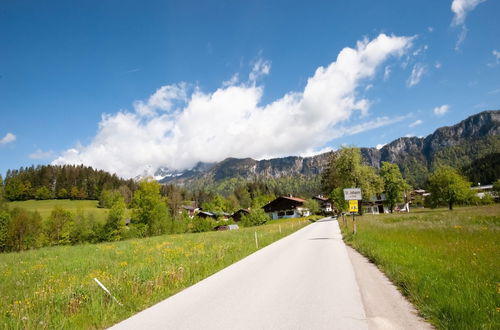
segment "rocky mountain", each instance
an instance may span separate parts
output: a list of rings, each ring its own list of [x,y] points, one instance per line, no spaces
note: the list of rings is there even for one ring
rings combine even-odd
[[[461,168],[469,165],[476,160],[486,156],[500,151],[500,110],[482,112],[472,116],[453,126],[439,128],[433,133],[424,138],[412,137],[403,137],[395,140],[380,149],[372,148],[360,148],[364,159],[369,164],[376,167],[380,167],[382,160],[398,164],[403,174],[408,181],[415,186],[423,186],[430,170],[438,164],[446,164]],[[278,178],[297,175],[309,177],[320,174],[327,165],[332,153],[330,152],[310,157],[302,157],[294,156],[264,160],[228,158],[218,163],[199,163],[192,169],[182,173],[178,172],[163,178],[159,182],[186,185],[198,180],[211,181],[215,182],[230,178],[239,177],[249,180],[260,178]]]

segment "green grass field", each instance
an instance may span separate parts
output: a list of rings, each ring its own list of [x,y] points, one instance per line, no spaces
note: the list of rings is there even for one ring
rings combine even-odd
[[[161,236],[110,243],[51,247],[17,253],[0,254],[0,324],[9,329],[104,328],[128,317],[168,297],[256,251],[254,232],[258,232],[259,248],[267,245],[310,223],[303,219],[291,219],[283,222],[233,231]],[[97,277],[116,297],[123,305],[116,304],[92,279]]]
[[[352,235],[352,219],[348,219],[348,228],[344,227],[339,218],[346,242],[377,264],[414,304],[423,316],[440,329],[500,329],[500,204],[488,206],[458,208],[451,212],[444,209],[429,210],[424,209],[405,214],[367,215],[357,218],[357,234]]]
[[[109,209],[97,208],[98,201],[92,200],[30,200],[26,201],[21,201],[9,202],[8,205],[11,209],[16,207],[23,208],[30,211],[38,211],[43,219],[47,219],[54,207],[59,207],[69,211],[75,213],[79,210],[83,210],[85,214],[94,213],[97,220],[104,221],[107,216]]]

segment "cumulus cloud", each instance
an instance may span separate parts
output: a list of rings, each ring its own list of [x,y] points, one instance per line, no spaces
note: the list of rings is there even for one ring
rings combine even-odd
[[[455,48],[457,50],[459,50],[461,45],[465,39],[468,31],[465,22],[467,14],[476,8],[476,6],[487,0],[453,0],[451,5],[451,9],[454,15],[451,25],[455,27],[460,27],[461,29]]]
[[[54,156],[54,152],[52,150],[48,151],[44,151],[40,149],[37,149],[36,151],[28,155],[29,158],[34,159],[48,159],[53,157]]]
[[[387,144],[377,144],[375,148],[378,150],[379,150],[385,146]]]
[[[500,51],[497,51],[496,49],[492,51],[492,55],[493,55],[495,61],[491,63],[488,63],[488,66],[493,67],[499,64],[500,62]]]
[[[418,125],[420,125],[424,122],[423,121],[419,119],[420,120],[417,120],[413,122],[410,124],[409,125],[410,128],[414,127]]]
[[[444,115],[445,114],[449,111],[449,105],[446,104],[438,107],[435,107],[433,111],[435,115],[440,116]]]
[[[426,66],[419,63],[416,64],[415,64],[410,75],[410,76],[407,81],[407,87],[411,87],[418,84],[421,80],[422,77],[426,71]]]
[[[365,39],[357,42],[356,47],[342,49],[334,62],[324,67],[319,67],[309,79],[303,91],[291,92],[268,104],[261,104],[264,89],[256,80],[270,72],[271,62],[264,60],[255,61],[247,82],[232,81],[209,93],[184,83],[160,87],[147,101],[139,101],[134,104],[134,111],[103,115],[96,135],[90,144],[73,148],[64,152],[55,160],[53,164],[82,163],[113,172],[125,177],[133,177],[146,169],[164,166],[174,169],[190,168],[199,161],[210,162],[219,161],[227,157],[251,157],[259,159],[305,153],[325,145],[336,137],[357,133],[392,123],[405,118],[373,118],[365,123],[352,126],[348,124],[355,114],[367,114],[371,102],[360,94],[374,77],[378,68],[391,57],[399,57],[407,53],[412,44],[413,37],[400,37],[381,34],[372,40]]]
[[[9,132],[1,139],[0,140],[0,145],[5,145],[15,141],[16,140],[16,136],[13,134]]]

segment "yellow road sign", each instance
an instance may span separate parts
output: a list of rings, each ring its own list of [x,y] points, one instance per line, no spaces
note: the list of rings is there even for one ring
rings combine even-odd
[[[349,200],[349,212],[355,213],[358,212],[358,201],[356,200]]]

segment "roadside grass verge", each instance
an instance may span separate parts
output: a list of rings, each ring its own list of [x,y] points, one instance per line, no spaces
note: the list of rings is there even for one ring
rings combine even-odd
[[[357,218],[357,234],[352,235],[352,218],[348,219],[346,228],[339,219],[345,241],[376,264],[390,278],[418,309],[421,314],[439,329],[500,329],[500,204],[487,206],[473,207],[462,207],[450,212],[444,209],[430,210],[424,209],[409,213],[377,215],[365,215]]]
[[[278,223],[223,232],[211,232],[195,234],[168,235],[109,243],[53,247],[15,253],[0,254],[0,324],[9,329],[106,328],[190,286],[256,251],[255,235],[257,231],[260,248],[288,235],[310,223],[307,219],[293,219]],[[118,305],[94,282],[93,278],[99,279],[124,306]]]

